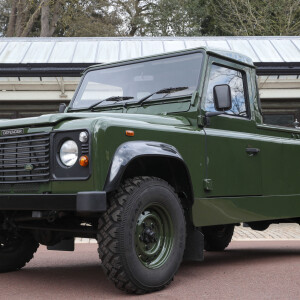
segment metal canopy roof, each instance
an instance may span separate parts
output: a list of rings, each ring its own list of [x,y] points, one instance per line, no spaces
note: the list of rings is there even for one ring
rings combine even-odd
[[[0,73],[9,72],[13,70],[21,72],[25,70],[29,73],[34,72],[38,74],[43,71],[45,66],[49,66],[53,72],[57,72],[59,67],[63,71],[69,68],[73,68],[72,72],[79,72],[87,66],[98,63],[103,63],[185,49],[205,46],[211,48],[235,51],[250,57],[258,68],[272,74],[277,72],[284,74],[300,74],[300,37],[277,37],[163,37],[105,38],[101,37],[87,38],[0,38]],[[35,68],[42,68],[36,71]]]

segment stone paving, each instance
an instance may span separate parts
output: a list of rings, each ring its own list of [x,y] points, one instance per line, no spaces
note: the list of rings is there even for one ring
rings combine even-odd
[[[234,233],[233,240],[291,240],[300,239],[300,227],[298,224],[290,223],[284,223],[280,224],[273,224],[269,226],[269,228],[264,231],[257,231],[253,230],[248,227],[238,226],[235,227],[235,231]]]
[[[290,223],[283,223],[281,224],[274,224],[270,225],[268,229],[264,231],[257,231],[253,230],[248,227],[238,226],[235,227],[235,231],[233,236],[233,240],[237,241],[248,240],[300,240],[300,227],[298,224]],[[77,238],[75,243],[96,243],[96,239]]]

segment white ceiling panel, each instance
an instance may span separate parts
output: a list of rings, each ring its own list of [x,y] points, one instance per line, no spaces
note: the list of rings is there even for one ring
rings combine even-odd
[[[145,37],[123,38],[109,38],[96,37],[92,38],[2,38],[0,44],[0,63],[104,63],[173,51],[206,46],[215,49],[232,50],[247,55],[255,62],[300,62],[300,37],[173,37],[149,38]]]
[[[232,39],[231,41],[229,38],[228,43],[232,50],[248,56],[249,57],[254,61],[258,62],[259,60],[258,56],[255,53],[248,40]]]
[[[297,48],[300,52],[300,39],[296,39],[292,38],[291,40]]]
[[[0,55],[0,63],[21,63],[31,43],[32,42],[28,42],[20,41],[22,42],[15,41],[11,41],[13,42],[9,42]]]
[[[0,42],[0,54],[2,52],[5,47],[8,43],[9,42]]]
[[[142,56],[154,55],[156,54],[163,53],[164,51],[163,43],[162,41],[154,40],[148,40],[150,41],[144,40],[146,41],[142,41]]]
[[[184,42],[184,40],[165,40],[164,42],[163,40],[165,52],[177,51],[178,50],[184,50],[186,48]]]
[[[280,55],[284,60],[286,62],[300,61],[300,49],[296,49],[298,48],[293,44],[291,40],[271,40],[271,42],[276,49],[280,54]]]
[[[52,52],[48,61],[48,63],[68,63],[72,62],[72,61],[77,43],[76,41],[72,42],[67,42],[69,41],[63,42],[64,41],[59,41],[57,42],[56,42]]]
[[[48,59],[55,44],[54,42],[33,42],[26,53],[24,59],[23,57],[22,63],[42,63],[48,60]]]
[[[119,58],[120,46],[119,47],[120,43],[119,41],[113,41],[110,40],[106,41],[100,41],[99,44],[98,51],[96,59],[97,64],[98,63],[107,63],[115,61],[117,61],[121,58]]]
[[[205,41],[199,40],[186,40],[185,43],[187,49],[201,47],[207,47],[207,43]]]
[[[231,50],[229,45],[228,44],[226,40],[207,40],[207,43],[208,47],[214,48],[214,49]]]
[[[122,43],[120,45],[120,60],[122,60],[140,57],[142,56],[142,48],[141,41],[136,41],[132,40],[134,41],[122,41]]]
[[[269,40],[263,39],[252,39],[254,40],[249,40],[249,41],[254,49],[259,58],[260,62],[283,62],[283,58],[280,56],[278,52]]]
[[[73,58],[72,62],[75,63],[91,63],[96,62],[96,56],[97,52],[98,42],[89,41],[91,42],[85,41],[87,42],[78,42]]]

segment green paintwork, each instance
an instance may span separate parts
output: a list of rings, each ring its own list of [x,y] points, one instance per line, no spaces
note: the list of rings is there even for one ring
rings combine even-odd
[[[153,269],[158,268],[164,264],[169,257],[172,250],[174,241],[173,238],[174,232],[173,223],[168,211],[161,206],[156,204],[157,205],[151,205],[145,208],[138,218],[135,233],[135,245],[136,253],[140,261],[148,268]]]
[[[92,149],[92,174],[88,180],[80,181],[53,181],[39,185],[39,193],[45,192],[58,193],[75,193],[81,191],[103,190],[105,182],[115,151],[122,143],[137,140],[163,142],[174,146],[180,153],[190,173],[194,196],[194,203],[191,214],[193,223],[197,226],[237,223],[245,221],[256,221],[300,217],[300,188],[298,174],[300,167],[300,130],[296,129],[263,125],[259,109],[254,66],[248,63],[243,63],[202,48],[197,50],[203,53],[203,67],[200,74],[198,90],[190,97],[175,97],[167,101],[146,101],[143,106],[133,104],[126,108],[118,106],[104,108],[96,112],[84,111],[79,112],[69,111],[62,114],[46,115],[35,118],[1,121],[0,128],[26,128],[26,133],[86,129],[91,133]],[[205,97],[210,67],[213,62],[244,71],[246,75],[245,83],[248,91],[249,108],[251,115],[249,119],[235,118],[222,115],[210,118],[211,125],[204,127],[204,118],[203,101]],[[246,153],[245,148],[260,148],[260,153],[252,156]],[[124,134],[127,129],[135,131],[135,137],[129,137]],[[119,65],[115,63],[90,68],[90,70]],[[140,60],[136,59],[125,63],[133,63]],[[189,53],[190,49],[179,53]],[[12,193],[17,192],[13,186]]]

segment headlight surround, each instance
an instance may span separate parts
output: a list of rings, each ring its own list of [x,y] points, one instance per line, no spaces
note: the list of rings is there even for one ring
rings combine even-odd
[[[75,141],[71,140],[66,140],[62,145],[59,152],[60,156],[60,161],[61,159],[62,164],[68,167],[71,167],[77,162],[78,158],[78,154],[79,152],[78,147]]]

